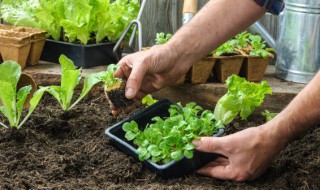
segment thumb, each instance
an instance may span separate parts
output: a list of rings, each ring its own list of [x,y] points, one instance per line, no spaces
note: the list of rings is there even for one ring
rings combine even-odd
[[[125,94],[128,99],[132,99],[136,96],[138,92],[141,87],[141,84],[144,77],[148,69],[141,64],[137,64],[135,65],[134,65],[130,74],[127,80],[126,88],[126,92]]]
[[[202,137],[198,140],[193,140],[192,144],[193,143],[195,145],[195,149],[202,152],[215,153],[221,154],[227,156],[225,153],[221,139],[222,137]]]

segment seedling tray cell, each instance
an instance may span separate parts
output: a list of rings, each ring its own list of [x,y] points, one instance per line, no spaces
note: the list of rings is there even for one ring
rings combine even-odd
[[[169,116],[168,110],[173,103],[166,99],[165,100],[161,100],[149,107],[126,119],[106,129],[105,133],[111,138],[111,143],[117,148],[126,154],[132,156],[138,160],[138,155],[136,152],[137,148],[130,142],[125,139],[125,131],[123,131],[122,126],[125,122],[136,121],[139,126],[140,130],[143,130],[148,123],[151,123],[151,119],[156,116],[163,117]],[[193,159],[188,159],[184,157],[179,161],[172,161],[166,164],[161,165],[154,163],[149,160],[144,161],[143,164],[147,167],[152,171],[156,173],[164,179],[182,177],[187,175],[193,172],[197,169],[205,165],[216,158],[220,156],[220,155],[213,153],[206,153],[195,151]],[[220,136],[224,133],[224,129],[219,129],[218,133],[213,136],[217,136],[216,137]]]

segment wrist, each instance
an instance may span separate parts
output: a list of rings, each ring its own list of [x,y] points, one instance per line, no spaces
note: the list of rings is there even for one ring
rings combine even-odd
[[[185,71],[184,73],[186,73],[192,65],[192,64],[198,60],[202,57],[200,52],[198,52],[194,51],[194,48],[189,48],[193,46],[192,45],[187,43],[188,42],[179,42],[175,40],[170,41],[166,44],[165,45],[166,47],[168,52],[171,54],[173,54],[174,59],[174,63],[178,69],[179,68]]]
[[[258,127],[259,129],[260,127],[261,135],[263,136],[263,140],[267,141],[270,143],[274,144],[279,150],[279,151],[283,149],[291,142],[292,138],[290,134],[285,130],[288,129],[279,123],[274,121],[271,121],[267,123]]]

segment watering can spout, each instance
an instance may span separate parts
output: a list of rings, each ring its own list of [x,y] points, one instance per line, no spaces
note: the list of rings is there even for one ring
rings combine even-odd
[[[257,22],[256,22],[250,26],[249,31],[252,33],[256,33],[260,35],[266,42],[269,47],[273,48],[277,47],[276,46],[275,40],[264,27],[258,20]]]

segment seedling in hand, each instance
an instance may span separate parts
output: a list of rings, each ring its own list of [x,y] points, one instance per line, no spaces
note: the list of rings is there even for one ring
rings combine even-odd
[[[105,91],[109,99],[113,104],[116,108],[128,107],[129,106],[133,105],[134,101],[125,97],[125,93],[126,81],[122,79],[114,77],[114,73],[119,67],[119,66],[114,64],[110,64],[104,74],[101,79],[105,84],[106,88]]]

